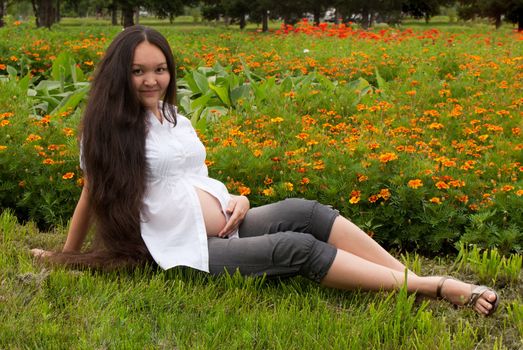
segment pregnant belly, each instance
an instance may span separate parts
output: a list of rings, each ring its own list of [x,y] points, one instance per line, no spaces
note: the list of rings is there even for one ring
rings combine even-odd
[[[198,195],[203,215],[206,228],[207,236],[216,236],[222,230],[226,223],[226,218],[222,211],[221,205],[217,198],[216,198],[207,192],[196,187],[197,196]]]

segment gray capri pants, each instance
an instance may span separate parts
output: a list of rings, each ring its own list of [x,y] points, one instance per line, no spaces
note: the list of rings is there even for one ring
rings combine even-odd
[[[247,213],[239,228],[239,238],[226,239],[211,236],[208,240],[210,274],[218,274],[226,272],[232,274],[237,270],[243,275],[277,277],[285,277],[301,275],[319,283],[326,274],[335,258],[337,250],[334,246],[327,243],[333,223],[339,212],[316,201],[292,198],[271,204],[250,209]]]

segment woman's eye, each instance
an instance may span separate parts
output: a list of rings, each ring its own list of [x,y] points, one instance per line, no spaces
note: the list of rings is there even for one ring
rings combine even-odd
[[[133,69],[132,72],[133,75],[140,75],[142,72],[142,70],[140,69]]]
[[[162,73],[166,71],[167,69],[163,67],[159,68],[157,68],[157,72]]]

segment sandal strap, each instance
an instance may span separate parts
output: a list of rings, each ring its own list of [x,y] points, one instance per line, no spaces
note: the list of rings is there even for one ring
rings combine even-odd
[[[495,292],[490,288],[486,286],[482,285],[474,288],[471,292],[471,293],[468,303],[467,301],[467,306],[474,306],[481,295],[487,291],[491,290],[489,291]]]
[[[442,289],[444,282],[450,277],[442,277],[438,283],[438,284],[436,292],[436,298],[439,299],[443,299],[442,293]]]

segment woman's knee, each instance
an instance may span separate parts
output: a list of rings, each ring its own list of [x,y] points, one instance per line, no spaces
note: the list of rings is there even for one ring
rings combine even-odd
[[[325,276],[333,261],[336,254],[337,249],[331,245],[324,242],[320,241],[310,234],[297,233],[293,232],[283,232],[274,236],[275,242],[273,253],[273,263],[278,266],[287,266],[292,269],[296,269],[296,272],[312,280],[318,282]]]

